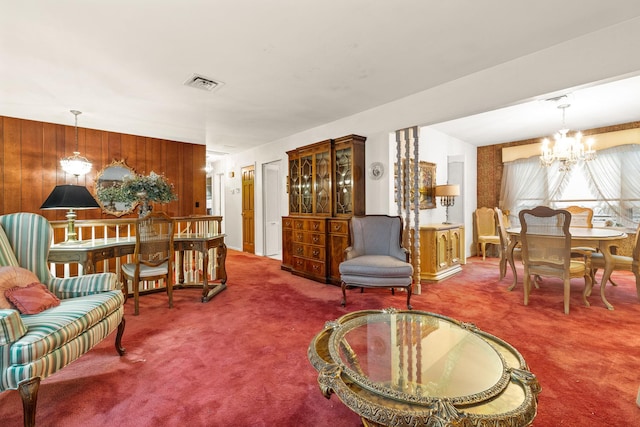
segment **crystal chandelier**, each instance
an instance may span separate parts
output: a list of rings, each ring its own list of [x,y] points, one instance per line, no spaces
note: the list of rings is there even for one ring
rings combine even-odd
[[[545,138],[542,142],[542,147],[540,161],[543,166],[551,166],[555,161],[559,162],[559,170],[562,172],[568,172],[573,164],[579,161],[589,161],[595,159],[596,155],[593,145],[593,138],[586,139],[586,150],[582,140],[582,136],[581,132],[577,132],[572,136],[568,136],[569,129],[565,126],[565,117],[566,109],[571,105],[567,103],[563,103],[556,108],[562,109],[562,129],[557,132],[554,136],[555,142],[551,149],[549,139]]]
[[[74,151],[72,156],[67,157],[60,160],[61,168],[67,173],[75,175],[76,177],[87,174],[92,169],[92,164],[84,157],[80,156],[78,149],[78,124],[77,126],[78,115],[82,113],[77,110],[69,110],[75,117],[75,133],[76,151]]]

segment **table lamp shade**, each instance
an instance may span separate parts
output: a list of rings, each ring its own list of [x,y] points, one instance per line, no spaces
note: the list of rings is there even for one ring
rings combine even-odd
[[[39,209],[87,209],[100,208],[100,206],[87,189],[87,187],[75,185],[57,185]]]
[[[449,184],[445,185],[440,185],[436,186],[435,193],[436,197],[449,196],[459,196],[460,194],[460,186],[455,184]]]

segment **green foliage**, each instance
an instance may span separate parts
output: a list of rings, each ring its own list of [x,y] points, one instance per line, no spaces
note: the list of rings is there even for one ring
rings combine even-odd
[[[173,185],[169,183],[163,175],[159,175],[152,172],[148,176],[134,175],[125,177],[121,189],[122,195],[126,201],[133,201],[145,198],[150,201],[162,203],[166,203],[177,200],[177,196],[174,192]]]

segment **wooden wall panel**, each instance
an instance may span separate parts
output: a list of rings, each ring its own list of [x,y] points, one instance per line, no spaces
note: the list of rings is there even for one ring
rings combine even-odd
[[[88,174],[78,179],[63,172],[59,163],[60,159],[76,152],[75,127],[0,116],[0,214],[19,212],[33,212],[41,214],[51,220],[65,220],[65,212],[60,210],[39,210],[40,206],[56,185],[67,184],[85,185],[93,193],[95,185],[95,179],[99,171],[114,160],[123,160],[138,173],[147,174],[152,171],[166,176],[176,189],[180,201],[154,207],[164,210],[175,216],[181,216],[206,213],[206,175],[194,170],[194,165],[206,163],[206,146],[78,127],[78,146],[80,153],[93,163],[93,170]],[[115,218],[96,210],[78,210],[78,219]],[[200,208],[195,208],[192,200],[201,200]]]
[[[22,183],[21,181],[22,177],[20,154],[21,142],[20,143],[21,133],[21,126],[22,120],[14,119],[5,120],[4,127],[4,152],[3,150],[4,173],[3,185],[4,191],[4,212],[19,212],[21,209],[19,196]]]
[[[29,121],[21,121],[20,147],[21,151],[20,171],[21,169],[21,191],[18,193],[20,198],[20,207],[33,205],[39,200],[43,191],[42,170],[43,172],[43,125],[41,122]],[[40,199],[40,204],[44,201]],[[38,204],[37,208],[41,207]]]

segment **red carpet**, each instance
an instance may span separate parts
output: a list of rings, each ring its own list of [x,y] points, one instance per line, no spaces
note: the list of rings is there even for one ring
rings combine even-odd
[[[307,360],[306,351],[312,337],[329,321],[353,310],[390,307],[405,308],[405,294],[398,291],[394,297],[388,290],[350,290],[346,309],[340,306],[341,289],[300,278],[279,270],[279,261],[231,251],[227,259],[228,289],[204,304],[199,302],[200,291],[192,288],[174,291],[174,309],[168,309],[164,293],[141,296],[141,315],[134,318],[132,301],[127,302],[127,327],[123,341],[128,354],[118,358],[112,336],[71,365],[41,383],[36,422],[40,426],[361,426],[359,418],[342,404],[335,395],[328,401],[322,396],[316,382],[317,374]],[[511,274],[498,283],[497,259],[470,258],[463,272],[441,283],[424,285],[422,294],[411,297],[415,309],[436,312],[470,323],[509,342],[522,353],[542,386],[535,426],[640,426],[640,409],[634,404],[640,381],[640,304],[637,300],[633,276],[623,272],[613,273],[620,286],[607,288],[607,295],[616,310],[606,311],[599,297],[599,287],[595,285],[590,308],[582,306],[579,280],[574,280],[570,315],[563,315],[561,283],[546,278],[540,288],[533,291],[529,307],[522,306],[522,283],[512,292],[507,291]],[[17,391],[0,393],[0,423],[3,427],[22,426],[22,408]]]

